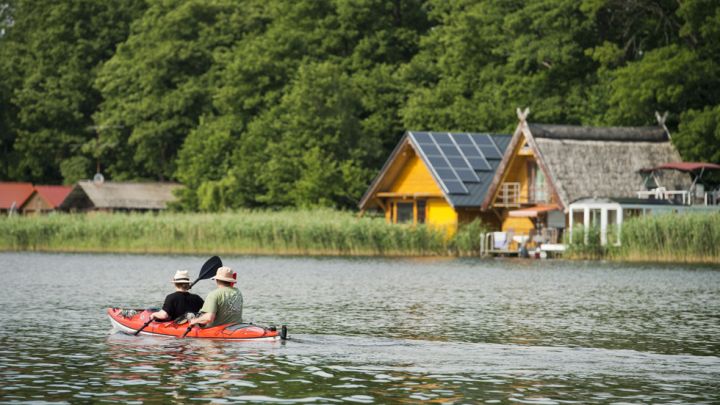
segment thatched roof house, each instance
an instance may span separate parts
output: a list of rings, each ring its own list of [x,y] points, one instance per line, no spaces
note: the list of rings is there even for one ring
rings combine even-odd
[[[73,189],[59,208],[66,210],[90,210],[113,211],[135,211],[164,210],[170,202],[176,200],[173,191],[182,186],[175,183],[163,183],[155,182],[141,183],[119,182],[108,182],[97,184],[91,181],[80,181]]]
[[[537,166],[537,177],[543,177],[548,189],[545,201],[557,204],[559,209],[566,211],[570,203],[581,198],[595,197],[618,198],[637,197],[636,193],[642,189],[645,179],[639,170],[664,163],[681,161],[681,157],[670,141],[669,135],[663,126],[651,127],[595,127],[526,123],[524,114],[520,113],[520,121],[483,203],[483,210],[491,207],[502,184],[507,178],[514,160],[524,156],[528,160],[521,165],[515,165],[513,170],[521,170],[530,163]],[[672,186],[689,184],[689,176],[668,173],[663,181]],[[528,203],[534,203],[532,196],[528,191]]]

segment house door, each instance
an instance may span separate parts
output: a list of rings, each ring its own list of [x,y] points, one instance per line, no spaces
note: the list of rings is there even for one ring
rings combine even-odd
[[[535,160],[529,160],[527,163],[529,189],[528,190],[528,202],[533,203],[544,203],[549,202],[548,190],[546,178],[544,172],[540,169]]]

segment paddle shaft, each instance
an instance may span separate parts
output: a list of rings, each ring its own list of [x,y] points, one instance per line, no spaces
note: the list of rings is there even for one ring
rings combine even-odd
[[[151,316],[150,319],[142,325],[142,327],[137,330],[134,334],[134,336],[136,336],[148,326],[154,319]]]

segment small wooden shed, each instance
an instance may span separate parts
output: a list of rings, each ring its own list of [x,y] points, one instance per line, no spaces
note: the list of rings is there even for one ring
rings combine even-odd
[[[59,208],[61,204],[70,193],[73,187],[68,186],[45,185],[34,186],[34,191],[21,208],[24,214],[33,214],[53,211]]]

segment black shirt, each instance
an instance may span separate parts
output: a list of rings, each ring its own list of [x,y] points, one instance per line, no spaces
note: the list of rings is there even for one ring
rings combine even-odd
[[[174,320],[188,312],[196,313],[202,308],[204,301],[200,296],[186,292],[176,291],[176,292],[169,294],[166,298],[162,308],[169,316],[168,320]]]

